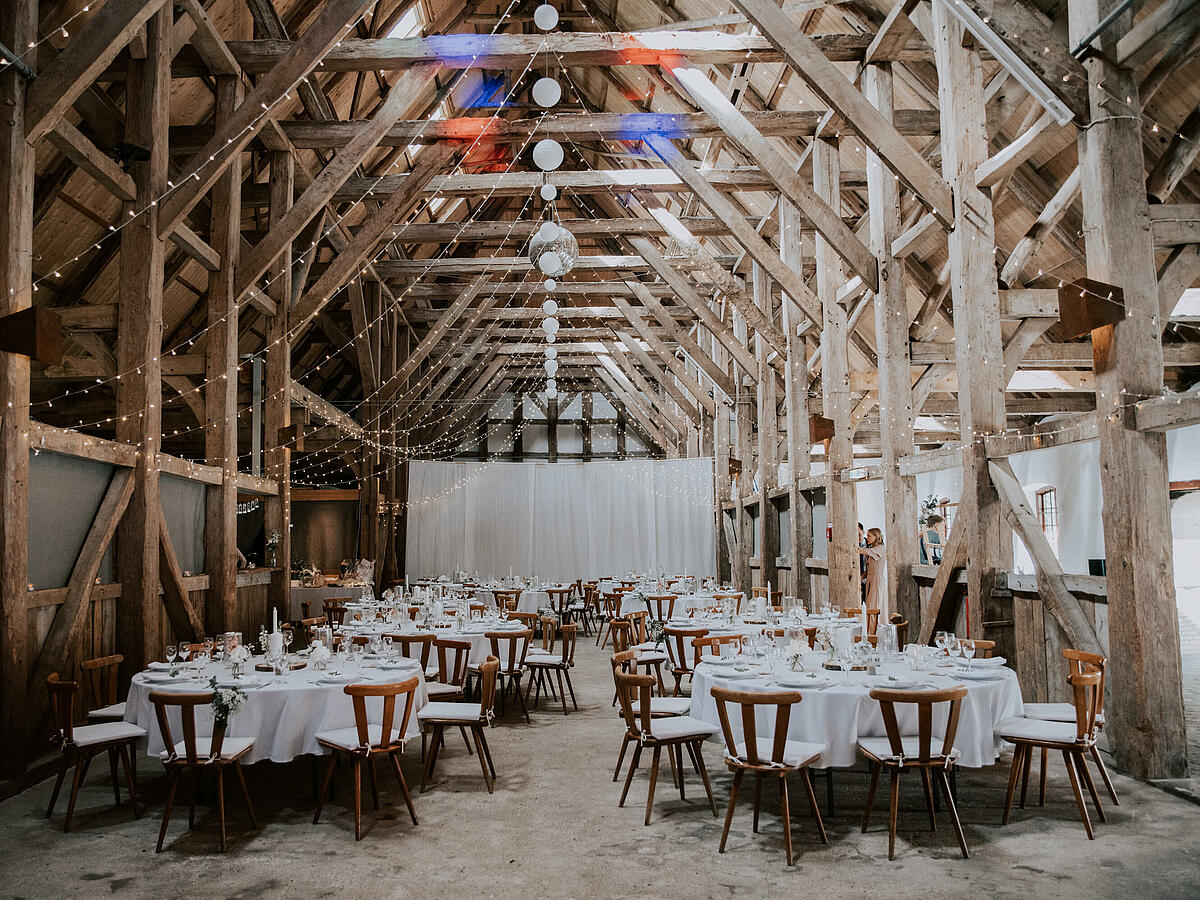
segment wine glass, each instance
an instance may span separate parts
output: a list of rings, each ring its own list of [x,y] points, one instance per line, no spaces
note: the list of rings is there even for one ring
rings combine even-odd
[[[959,641],[959,652],[968,671],[972,670],[972,661],[976,651],[975,640],[964,638]]]
[[[215,645],[214,639],[208,636],[204,636],[202,641],[205,654],[211,659],[212,658]]]
[[[173,643],[165,646],[165,657],[168,664],[174,664],[177,655],[178,649],[176,645]]]
[[[191,655],[191,647],[189,642],[185,641],[180,641],[177,648],[177,655],[180,661],[186,664]]]

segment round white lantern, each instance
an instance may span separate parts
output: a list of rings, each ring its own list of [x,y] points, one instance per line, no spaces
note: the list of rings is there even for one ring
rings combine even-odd
[[[555,388],[547,387],[545,392],[545,396],[549,399],[556,399],[558,396],[558,392],[556,386]]]
[[[557,389],[556,379],[552,377],[546,379],[546,389]]]
[[[557,356],[557,352],[556,348],[551,347],[547,347],[544,351],[545,357],[548,359],[555,359]]]
[[[557,252],[552,250],[545,251],[538,257],[537,264],[540,271],[547,276],[559,276],[565,272],[563,257]]]
[[[547,278],[544,283],[544,287],[546,291],[554,291],[557,286],[557,282],[551,278]]]
[[[559,365],[557,360],[546,360],[543,365],[545,371],[548,377],[552,377],[556,374]]]
[[[552,316],[558,311],[558,303],[552,299],[548,299],[542,303],[542,310],[545,315]]]
[[[555,342],[555,338],[554,334],[547,333],[545,339],[548,344],[552,344]]]
[[[532,89],[533,100],[541,107],[546,108],[555,106],[561,98],[562,94],[561,86],[557,79],[549,77],[542,77],[535,82]]]
[[[555,200],[558,195],[558,189],[552,184],[547,183],[542,185],[539,191],[541,199],[547,202]]]
[[[535,9],[534,16],[534,21],[537,27],[544,31],[548,31],[556,27],[559,20],[559,15],[555,7],[548,4],[541,4]]]
[[[557,169],[562,163],[564,159],[564,152],[561,146],[555,139],[545,138],[537,143],[533,150],[533,159],[536,165],[544,171],[552,171]]]
[[[547,335],[552,336],[559,330],[559,324],[556,318],[550,317],[543,320],[542,325],[543,330]]]

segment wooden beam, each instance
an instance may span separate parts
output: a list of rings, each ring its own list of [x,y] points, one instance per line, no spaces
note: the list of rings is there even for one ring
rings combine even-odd
[[[669,373],[665,374],[660,366],[631,334],[625,331],[614,329],[624,346],[670,396],[690,420],[699,424],[702,416],[697,406]],[[614,344],[608,351],[615,356],[616,349]]]
[[[1081,184],[1081,173],[1078,165],[1067,178],[1041,212],[1034,223],[1018,243],[1000,271],[1000,283],[1013,288],[1020,283],[1023,270],[1027,267],[1038,250],[1050,236],[1079,195]]]
[[[107,190],[120,200],[131,201],[135,198],[135,189],[132,178],[111,159],[100,151],[91,140],[65,119],[59,119],[46,135],[47,141]]]
[[[354,235],[348,244],[294,306],[291,312],[293,334],[298,333],[329,301],[346,282],[360,271],[389,226],[404,215],[417,200],[422,189],[462,149],[452,145],[434,145],[424,149],[418,157],[405,188],[386,198]]]
[[[1147,207],[1156,248],[1169,248],[1174,246],[1200,244],[1200,204],[1158,204]]]
[[[46,679],[53,671],[70,678],[69,653],[80,637],[90,610],[91,597],[101,563],[134,490],[133,470],[120,467],[114,471],[73,566],[68,582],[65,599],[55,614],[29,679],[29,691],[40,693],[44,688]]]
[[[195,24],[195,29],[191,37],[191,42],[212,71],[213,75],[240,76],[241,70],[239,65],[199,0],[179,0],[179,5]]]
[[[221,257],[219,253],[184,223],[180,223],[168,236],[172,243],[181,249],[190,257],[200,263],[203,268],[210,272],[218,272],[221,268]]]
[[[160,511],[159,556],[159,565],[162,590],[162,601],[174,634],[185,640],[196,641],[209,632],[190,601],[190,594],[176,555],[164,515]],[[209,579],[209,590],[213,586],[211,573]],[[234,590],[236,594],[236,564]]]
[[[716,415],[716,402],[691,376],[684,365],[648,326],[646,320],[629,304],[620,298],[614,298],[614,302],[621,310],[635,330],[650,346],[662,362],[705,410],[710,415]]]
[[[1043,147],[1050,138],[1057,136],[1060,130],[1052,113],[1044,110],[1039,118],[1003,149],[994,154],[984,163],[976,169],[976,185],[981,188],[992,188],[1008,179],[1024,163]]]
[[[734,0],[734,4],[757,26],[793,69],[819,97],[846,120],[847,124],[930,209],[947,228],[954,219],[953,204],[950,189],[924,159],[866,99],[830,60],[821,53],[813,39],[799,30],[787,15],[771,0]]]
[[[239,265],[235,286],[236,295],[240,300],[255,284],[276,258],[288,248],[308,223],[324,209],[335,192],[377,146],[384,135],[412,106],[415,98],[420,98],[439,70],[437,65],[415,67],[404,74],[392,88],[369,122],[321,170],[295,202],[279,219]]]
[[[1109,654],[1112,689],[1105,728],[1118,766],[1139,779],[1186,777],[1188,770],[1173,563],[1166,435],[1132,428],[1135,415],[1123,407],[1129,397],[1155,396],[1162,393],[1162,352],[1153,233],[1148,229],[1141,127],[1141,102],[1134,72],[1111,63],[1124,22],[1111,26],[1097,41],[1097,51],[1086,63],[1092,122],[1078,139],[1088,277],[1122,289],[1128,316],[1093,333],[1098,409],[1120,411],[1100,419],[1100,473],[1103,496],[1104,546],[1108,548]],[[1097,25],[1103,14],[1099,0],[1070,0],[1070,36],[1077,42]],[[1111,96],[1125,99],[1120,116],[1110,113]]]
[[[303,34],[258,81],[236,110],[205,145],[181,168],[194,176],[180,185],[159,204],[160,235],[169,234],[213,185],[221,174],[265,124],[283,111],[282,101],[284,94],[316,67],[359,14],[368,4],[369,0],[329,0]]]
[[[678,60],[664,60],[662,70],[672,76],[691,98],[721,126],[726,135],[742,147],[776,186],[810,221],[872,290],[878,289],[878,272],[876,260],[869,250],[844,223],[839,212],[840,202],[832,205],[822,201],[765,136],[761,134],[727,97],[717,89],[703,72]]]
[[[164,0],[106,0],[102,7],[88,19],[86,24],[58,54],[54,60],[40,71],[36,80],[30,84],[25,101],[25,135],[31,144],[45,137],[77,99],[83,94],[129,41],[164,4]],[[136,65],[135,61],[130,63],[131,70]]]
[[[299,383],[292,381],[289,388],[292,401],[305,408],[315,415],[339,429],[352,438],[361,438],[364,433],[363,428],[349,416]]]
[[[1200,422],[1200,392],[1193,390],[1185,393],[1170,395],[1139,401],[1134,407],[1133,421],[1136,430],[1146,432],[1164,432],[1175,428],[1188,426]]]
[[[126,661],[126,673],[138,672],[161,652],[161,612],[159,596],[159,539],[161,511],[158,468],[155,461],[161,446],[163,307],[165,249],[160,230],[161,198],[166,189],[169,106],[172,9],[163,7],[147,22],[147,58],[131,61],[126,116],[126,141],[149,149],[148,159],[129,164],[137,191],[137,200],[124,205],[120,255],[117,360],[122,379],[117,383],[115,435],[118,440],[135,446],[139,454],[134,470],[134,492],[118,530],[115,558],[116,579],[122,583],[121,615],[117,618],[117,640]]]

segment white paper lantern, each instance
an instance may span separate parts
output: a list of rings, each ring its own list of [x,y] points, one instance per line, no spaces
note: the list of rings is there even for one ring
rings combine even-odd
[[[548,377],[552,377],[556,374],[559,365],[556,360],[546,360],[543,365],[545,371]]]
[[[557,283],[554,279],[550,278],[545,280],[544,287],[546,291],[553,291],[557,288]]]
[[[555,338],[554,334],[549,334],[549,333],[545,335],[545,339],[548,344],[552,344],[555,342]]]
[[[543,320],[542,325],[543,331],[549,336],[553,336],[559,329],[559,324],[556,318],[550,317]]]
[[[557,389],[556,379],[552,377],[546,380],[546,389]]]
[[[548,4],[541,4],[535,9],[534,16],[534,21],[538,28],[544,31],[548,31],[556,27],[559,20],[559,15],[555,7]]]
[[[549,202],[555,200],[558,195],[558,189],[552,184],[547,183],[542,185],[539,191],[542,200]]]
[[[544,274],[548,276],[558,276],[564,273],[565,270],[563,258],[560,254],[554,251],[546,251],[539,256],[537,263],[539,270]]]
[[[558,311],[558,303],[552,299],[548,299],[542,303],[542,310],[545,315],[552,316]]]
[[[533,150],[533,159],[536,165],[544,171],[552,171],[557,169],[562,163],[564,159],[564,152],[561,146],[555,139],[545,138],[537,143]]]
[[[549,399],[555,399],[558,397],[558,393],[557,388],[553,388],[547,387],[545,392],[545,396]]]
[[[556,79],[549,77],[542,77],[536,81],[532,89],[533,99],[540,107],[547,108],[555,106],[561,98],[562,94],[561,84]]]
[[[547,347],[544,351],[545,357],[548,359],[555,359],[557,356],[557,352],[556,348],[551,347]]]

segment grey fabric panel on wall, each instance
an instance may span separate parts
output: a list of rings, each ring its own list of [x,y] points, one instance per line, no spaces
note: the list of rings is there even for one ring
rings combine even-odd
[[[49,452],[30,453],[28,493],[28,580],[37,589],[59,588],[66,586],[80,550],[110,482],[113,469],[110,465]],[[101,567],[100,576],[103,581],[111,581],[111,552]]]
[[[163,473],[160,477],[160,498],[167,526],[181,570],[195,574],[204,573],[205,485]]]
[[[341,560],[355,558],[357,554],[358,534],[358,502],[351,500],[338,501],[315,501],[293,502],[291,509],[292,523],[291,545],[292,559],[312,561],[323,571],[336,571]]]

